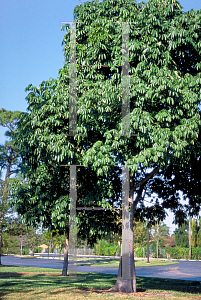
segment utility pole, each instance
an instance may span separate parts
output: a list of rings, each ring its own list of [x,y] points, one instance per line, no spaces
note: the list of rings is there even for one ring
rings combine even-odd
[[[157,252],[156,250],[157,254],[157,260],[158,258],[158,254],[159,250],[158,252],[159,248],[158,250],[159,246],[159,224],[157,220],[157,236],[156,240],[157,246]]]
[[[149,222],[147,219],[147,263],[151,263],[149,261],[149,227],[148,226]]]
[[[191,218],[189,214],[189,261],[191,258]]]

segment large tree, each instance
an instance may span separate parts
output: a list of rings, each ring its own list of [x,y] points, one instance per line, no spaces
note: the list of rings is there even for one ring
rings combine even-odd
[[[120,174],[123,165],[128,166],[130,189],[129,193],[131,214],[130,226],[132,235],[133,217],[134,213],[153,221],[156,216],[159,221],[165,219],[165,209],[170,208],[178,215],[182,208],[175,196],[168,200],[166,195],[161,201],[153,200],[151,207],[147,208],[144,201],[145,195],[152,192],[151,180],[165,173],[169,166],[174,163],[180,168],[188,162],[199,133],[200,116],[198,110],[200,95],[200,52],[199,45],[200,31],[199,27],[201,11],[183,13],[177,1],[150,0],[148,3],[119,0],[89,1],[74,8],[74,18],[76,23],[77,71],[77,134],[69,137],[69,105],[70,101],[69,84],[71,80],[69,76],[69,51],[72,44],[72,32],[68,24],[62,27],[67,30],[63,41],[65,56],[65,65],[59,72],[58,80],[43,81],[38,89],[30,84],[26,90],[30,92],[27,97],[29,114],[23,117],[19,124],[16,140],[19,144],[23,163],[22,171],[27,178],[27,185],[17,193],[17,205],[20,212],[29,222],[42,221],[46,227],[52,224],[66,228],[66,234],[68,238],[68,205],[69,173],[61,165],[79,164],[86,167],[78,167],[78,205],[98,205],[115,206],[115,200],[118,205],[121,194]],[[125,28],[124,35],[129,32],[130,113],[129,118],[131,135],[122,130],[122,104],[124,111],[128,109],[128,104],[121,100],[121,91],[124,95],[128,88],[124,86],[122,91],[121,75],[125,76],[122,65],[122,22],[129,22],[129,28]],[[79,215],[80,229],[89,229],[85,233],[92,241],[106,228],[111,229],[111,223],[114,218],[113,212],[84,212],[88,217],[88,227],[84,226],[83,214]],[[122,280],[120,268],[115,289],[129,292],[136,291],[136,281],[134,269],[134,258],[131,251],[131,265],[129,278]],[[128,257],[128,253],[123,253],[122,262]],[[123,224],[128,226],[125,221],[123,216]]]
[[[165,208],[172,208],[177,217],[183,209],[179,204],[176,194],[170,199],[164,197],[162,202],[154,201],[151,209],[146,209],[143,200],[149,180],[154,176],[164,173],[170,165],[176,162],[181,169],[183,164],[188,162],[194,150],[192,146],[198,138],[200,119],[198,108],[200,100],[200,47],[199,49],[201,11],[183,13],[179,1],[149,1],[138,5],[133,1],[115,1],[108,1],[87,3],[82,6],[77,6],[75,10],[75,18],[77,22],[77,46],[78,78],[79,96],[78,109],[89,108],[90,117],[95,123],[99,111],[98,117],[102,124],[102,136],[89,148],[82,162],[92,164],[98,174],[105,173],[115,164],[130,165],[130,197],[132,203],[133,193],[136,192],[135,207],[140,203],[143,215],[153,219],[155,214],[161,221],[165,216]],[[130,62],[130,125],[131,133],[137,136],[120,136],[121,126],[121,92],[122,84],[121,80],[122,68],[122,29],[121,24],[113,22],[130,22],[129,56]],[[135,290],[135,283],[118,279],[115,289],[130,291]],[[68,58],[69,46],[69,37],[67,32],[65,40],[66,59]],[[86,119],[85,114],[82,115],[83,127]],[[146,169],[152,168],[151,172]]]

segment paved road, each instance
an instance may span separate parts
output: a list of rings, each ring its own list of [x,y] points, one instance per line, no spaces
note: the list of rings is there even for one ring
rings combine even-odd
[[[180,279],[186,280],[201,281],[201,261],[180,261],[179,264],[153,267],[140,267],[136,268],[136,276],[153,277],[163,278]],[[23,258],[12,256],[2,256],[2,265],[12,265],[19,266],[52,268],[55,269],[62,269],[63,260],[55,259],[46,259],[40,258],[42,259],[32,258]],[[105,273],[117,275],[118,271],[118,268],[102,267],[77,266],[77,272],[84,272]]]

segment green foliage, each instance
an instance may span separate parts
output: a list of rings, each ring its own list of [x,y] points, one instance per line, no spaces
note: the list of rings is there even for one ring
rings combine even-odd
[[[170,258],[177,259],[189,259],[189,248],[184,248],[176,246],[177,247],[165,247],[166,254],[168,254]],[[200,260],[201,258],[201,246],[200,248],[196,247],[192,247],[192,252],[191,259],[196,260]]]
[[[1,251],[2,241],[6,246],[7,252],[8,252],[10,242],[7,242],[10,238],[8,234],[3,234],[3,230],[5,230],[10,221],[8,215],[11,211],[10,206],[10,193],[9,188],[13,178],[9,180],[11,175],[19,172],[19,166],[18,145],[14,145],[13,137],[16,129],[16,125],[19,120],[21,113],[18,111],[13,112],[4,110],[6,109],[0,109],[0,126],[6,127],[8,129],[5,133],[5,135],[8,139],[4,145],[0,145],[0,177],[2,173],[2,170],[6,170],[5,180],[0,179],[0,265],[1,263]],[[17,249],[14,244],[15,244],[14,237],[12,240],[12,253],[16,253]],[[6,239],[4,243],[3,238]],[[2,250],[5,251],[5,248]]]
[[[147,244],[147,228],[146,223],[134,221],[133,234],[133,240],[134,248],[139,247],[145,247]],[[140,255],[139,257],[141,257]]]
[[[41,253],[42,247],[34,247],[34,253]]]
[[[166,247],[164,247],[164,243],[162,243],[162,244],[158,246],[158,250],[157,249],[157,243],[155,239],[152,243],[151,241],[150,247],[150,251],[151,257],[156,258],[167,258],[167,256],[165,252]],[[157,256],[157,251],[158,251],[158,255]]]
[[[19,216],[15,217],[11,216],[11,217],[4,219],[7,221],[4,227],[2,234],[2,249],[3,253],[9,253],[20,254],[21,243],[22,241],[22,249],[25,245],[26,246],[31,244],[31,237],[35,235],[35,231],[31,227],[28,231],[25,224],[23,224]]]
[[[28,255],[29,253],[29,248],[28,247],[24,247],[22,250],[22,255]]]
[[[21,115],[23,115],[24,114],[19,111],[13,111],[15,112],[4,110],[6,109],[1,109],[0,112],[0,126],[4,126],[7,130],[5,133],[6,138],[8,139],[5,143],[4,145],[0,145],[0,167],[1,171],[6,168],[6,173],[5,182],[7,182],[8,176],[9,178],[12,174],[20,172],[19,171],[18,165],[19,167],[18,145],[14,146],[14,142],[13,137],[19,120]]]
[[[192,259],[201,260],[201,247],[198,247],[194,248],[193,246],[192,251]]]
[[[185,224],[182,224],[179,228],[174,231],[175,235],[175,245],[179,247],[189,247],[188,232],[188,223],[183,223]]]
[[[20,244],[19,240],[16,236],[12,236],[8,233],[6,232],[2,232],[2,253],[7,254],[19,254],[20,252]]]
[[[139,257],[137,258],[142,258],[147,257],[147,247],[145,246],[146,247],[138,247],[135,249],[135,256]],[[144,248],[144,252],[143,249],[143,248]]]
[[[164,244],[165,238],[169,236],[169,228],[165,223],[157,222],[155,223],[157,224],[152,227],[152,231],[153,239],[154,239],[151,243],[151,247],[154,257],[158,258],[159,257],[163,257],[163,253],[161,250],[162,247],[164,247]]]
[[[53,241],[56,249],[60,249],[60,252],[62,248],[63,248],[65,244],[65,236],[64,234],[62,235],[59,234],[59,230],[57,229],[58,230],[54,230],[52,231],[53,237]]]
[[[167,246],[169,247],[165,247],[166,254],[168,254],[171,258],[176,259],[189,259],[189,250],[190,249],[177,246],[175,247],[171,247]]]
[[[201,230],[199,228],[198,237],[198,247],[200,247],[201,249]]]
[[[95,255],[112,256],[119,256],[121,251],[121,247],[122,246],[118,245],[117,241],[113,241],[113,242],[106,240],[102,240],[104,239],[100,240],[94,246],[94,251]]]
[[[193,218],[192,221],[192,226],[191,228],[192,232],[191,239],[191,243],[192,247],[200,247],[198,246],[199,244],[199,234],[200,228],[198,224],[201,219],[201,217],[199,221]]]

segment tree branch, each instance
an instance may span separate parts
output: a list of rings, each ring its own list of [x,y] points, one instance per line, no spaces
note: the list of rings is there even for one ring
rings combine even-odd
[[[146,175],[146,177],[142,180],[133,186],[130,190],[130,194],[133,195],[133,194],[136,190],[136,188],[140,186],[142,187],[142,191],[143,191],[143,187],[146,182],[156,174],[159,172],[159,168],[157,166],[153,171]],[[135,201],[137,200],[138,196],[137,197]],[[140,193],[141,188],[139,191]],[[137,203],[136,204],[137,206]]]

